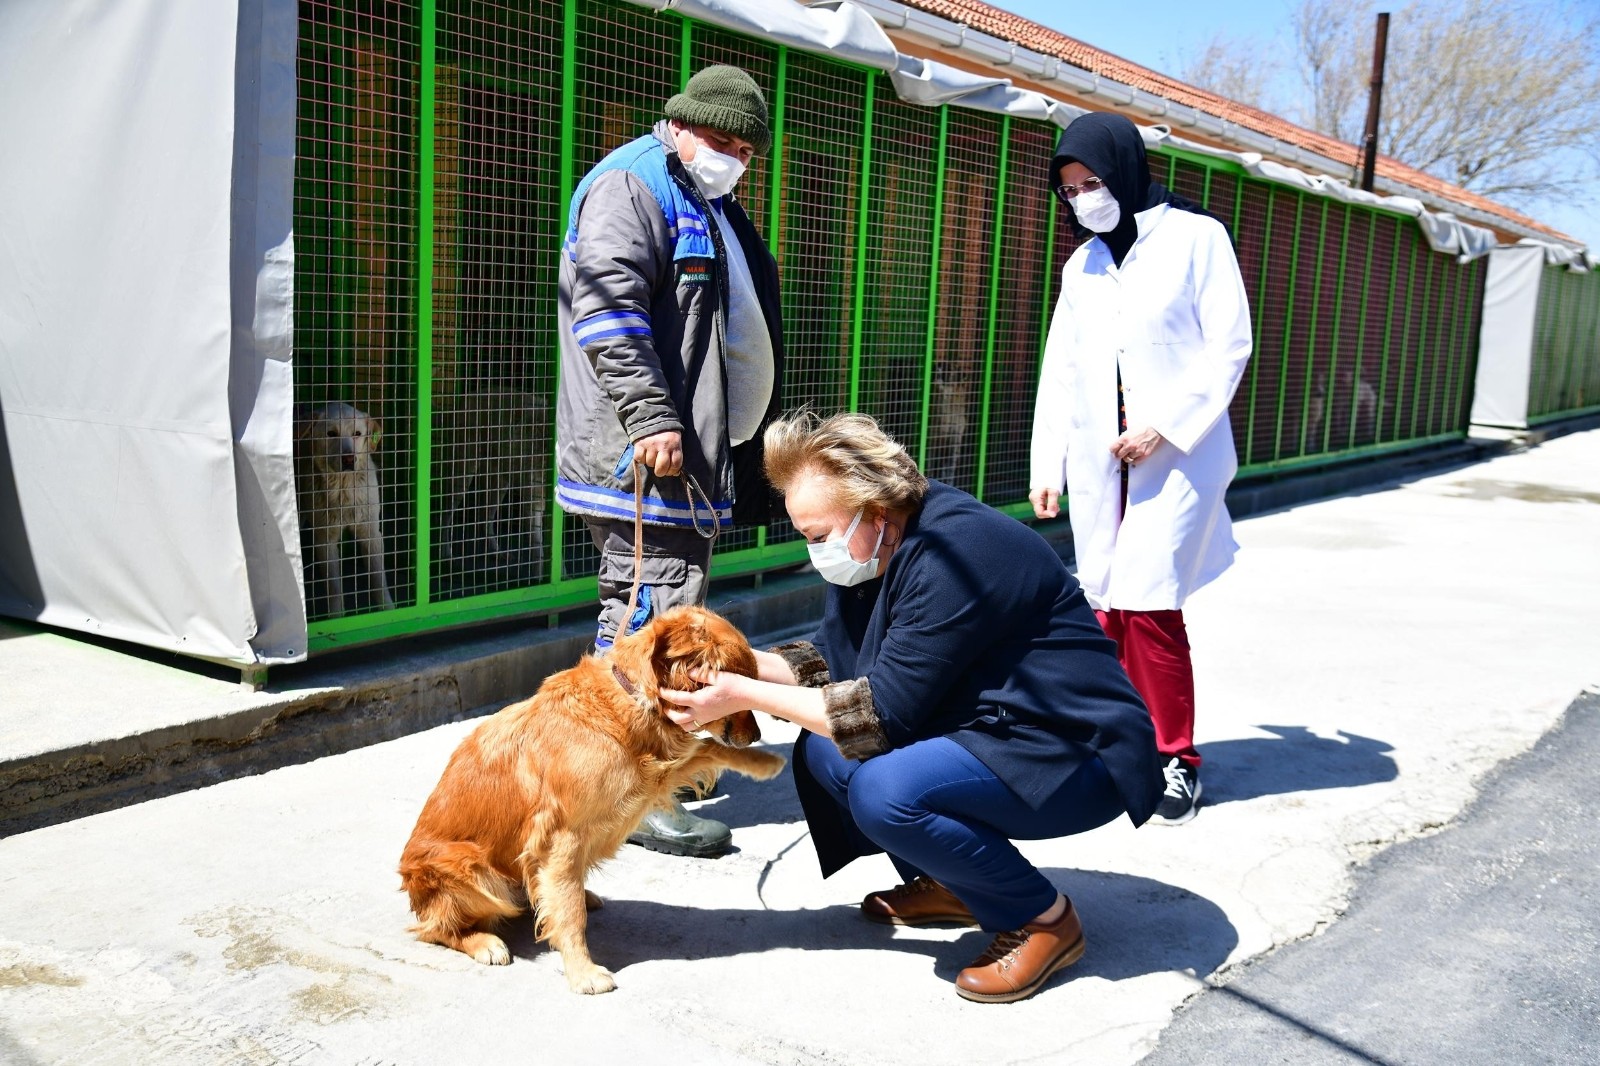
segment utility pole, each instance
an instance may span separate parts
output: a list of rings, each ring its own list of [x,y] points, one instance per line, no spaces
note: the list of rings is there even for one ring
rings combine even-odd
[[[1382,88],[1386,56],[1386,41],[1390,16],[1388,12],[1379,12],[1377,17],[1373,67],[1370,85],[1369,104],[1362,146],[1360,189],[1371,192],[1374,180]]]

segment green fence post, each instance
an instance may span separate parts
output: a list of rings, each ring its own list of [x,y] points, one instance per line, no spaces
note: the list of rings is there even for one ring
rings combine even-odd
[[[1001,121],[998,176],[992,234],[987,330],[982,387],[975,495],[980,500],[984,499],[987,461],[993,368],[997,339],[997,318],[1003,238],[1004,206],[1008,180],[1011,116],[1005,114]]]
[[[681,18],[680,23],[679,91],[684,90],[691,75],[693,21],[688,18]]]
[[[931,260],[927,306],[927,318],[918,450],[918,467],[924,467],[927,461],[931,399],[937,330],[937,311],[941,265],[944,201],[949,124],[949,105],[940,105],[938,141],[936,156]]]
[[[788,46],[780,44],[777,48],[772,132],[773,136],[770,162],[769,187],[768,240],[774,248],[778,247],[782,225],[781,197],[783,182],[784,145],[786,110],[787,74],[789,50]],[[758,549],[766,548],[769,527],[764,524],[758,527],[756,535]]]
[[[870,192],[873,125],[875,90],[878,76],[875,72],[867,74],[866,81],[863,120],[861,167],[858,197],[856,257],[853,292],[851,356],[848,406],[851,411],[859,410],[859,400],[866,275],[867,246],[869,238]]]
[[[1042,293],[1042,309],[1040,333],[1038,347],[1039,357],[1036,364],[1041,366],[1048,338],[1053,312],[1052,291],[1051,287],[1055,274],[1053,256],[1056,245],[1056,228],[1058,221],[1058,198],[1051,194],[1047,208],[1046,241]]]
[[[416,283],[417,317],[416,424],[415,603],[420,606],[431,601],[432,391],[433,369],[433,287],[434,273],[437,59],[437,0],[423,0],[421,11],[420,86],[418,124],[420,135],[417,278]]]
[[[557,221],[558,245],[564,247],[568,218],[575,186],[576,126],[579,107],[577,87],[577,57],[576,52],[578,0],[566,0],[562,32],[562,59],[558,193],[559,213]],[[560,506],[550,506],[551,523],[549,584],[562,581],[564,570],[565,514]],[[558,472],[553,461],[550,468],[549,500],[556,500]],[[553,369],[553,385],[558,395],[561,369],[558,344]]]
[[[1300,260],[1300,243],[1305,200],[1305,193],[1296,193],[1295,223],[1291,246],[1291,263],[1285,319],[1283,328],[1277,403],[1277,416],[1274,431],[1274,462],[1283,459],[1283,421],[1287,387],[1287,376],[1294,318],[1294,304],[1296,295]]]

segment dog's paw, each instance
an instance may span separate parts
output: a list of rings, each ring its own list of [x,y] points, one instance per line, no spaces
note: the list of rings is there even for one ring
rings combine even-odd
[[[566,975],[570,989],[576,993],[588,995],[601,994],[615,990],[616,982],[612,973],[603,967],[593,965],[580,971],[569,970]]]
[[[742,773],[756,780],[765,781],[775,777],[785,768],[787,761],[783,757],[772,752],[756,751],[747,753],[749,757],[748,765],[739,768]]]
[[[473,939],[474,943],[470,945],[472,949],[469,953],[476,962],[487,965],[495,966],[508,965],[511,961],[511,955],[505,943],[497,936],[487,933],[474,935]]]

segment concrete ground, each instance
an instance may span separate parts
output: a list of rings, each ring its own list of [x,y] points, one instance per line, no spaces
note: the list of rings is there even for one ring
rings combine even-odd
[[[1090,942],[1085,959],[1026,1003],[991,1007],[958,1000],[948,982],[987,942],[976,931],[884,929],[859,920],[854,903],[894,878],[881,856],[821,881],[789,783],[732,781],[702,809],[733,824],[738,852],[718,860],[683,860],[627,848],[590,882],[609,902],[591,923],[591,948],[620,984],[607,996],[574,997],[523,921],[510,936],[515,964],[494,970],[410,938],[394,866],[416,813],[469,721],[0,838],[0,1063],[359,1063],[692,1061],[698,1064],[1135,1062],[1155,1048],[1180,1004],[1273,949],[1326,931],[1348,908],[1357,869],[1393,843],[1429,835],[1458,817],[1490,770],[1534,745],[1584,687],[1600,680],[1600,432],[1589,430],[1479,464],[1240,520],[1238,565],[1187,606],[1196,664],[1206,804],[1197,820],[1178,829],[1119,825],[1025,848],[1077,902]],[[783,751],[794,733],[767,722],[768,742]]]
[[[1353,1063],[1450,1063],[1456,1066],[1600,1062],[1600,836],[1595,830],[1600,811],[1594,768],[1600,757],[1600,691],[1599,687],[1582,696],[1534,749],[1497,769],[1464,815],[1440,833],[1394,846],[1359,871],[1351,907],[1325,934],[1287,946],[1228,975],[1226,983],[1186,1003],[1144,1066],[1219,1066],[1270,1061],[1312,1066]]]

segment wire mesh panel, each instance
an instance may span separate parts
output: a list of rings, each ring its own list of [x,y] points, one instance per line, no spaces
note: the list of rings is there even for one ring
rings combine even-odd
[[[937,301],[934,363],[929,400],[928,448],[925,474],[972,492],[977,490],[978,427],[981,419],[983,375],[989,320],[990,271],[995,201],[998,178],[999,117],[952,110],[949,116],[942,228],[943,248]]]
[[[878,80],[873,119],[863,304],[858,408],[876,418],[887,432],[914,452],[922,430],[930,277],[932,268],[936,169],[939,147],[939,111],[896,100],[885,78]]]
[[[1482,318],[1483,283],[1487,274],[1489,259],[1484,257],[1467,264],[1459,296],[1457,313],[1462,335],[1458,346],[1461,353],[1461,359],[1449,395],[1450,411],[1447,423],[1447,430],[1465,433],[1469,427],[1473,385],[1475,381],[1480,350],[1480,334]]]
[[[1559,268],[1545,267],[1541,277],[1535,315],[1535,323],[1530,370],[1529,397],[1529,417],[1547,416],[1557,409],[1554,396],[1554,381],[1555,344],[1558,335],[1559,281],[1561,274]]]
[[[1570,408],[1577,411],[1592,409],[1600,405],[1600,274],[1592,270],[1583,274],[1569,274],[1569,282],[1576,291],[1575,308],[1571,323],[1574,339],[1573,350],[1578,369],[1574,376],[1575,391]]]
[[[556,355],[554,346],[561,116],[549,103],[560,98],[562,19],[561,5],[445,0],[438,9],[439,38],[435,118],[434,311],[431,352],[433,433],[432,596],[439,600],[526,586],[546,580]]]
[[[1429,311],[1431,364],[1428,369],[1421,436],[1430,437],[1443,431],[1448,408],[1445,398],[1456,365],[1458,336],[1455,307],[1462,271],[1453,259],[1437,256],[1433,259],[1437,270]]]
[[[1260,377],[1266,357],[1261,313],[1265,281],[1270,192],[1263,184],[1227,176],[1236,183],[1236,218],[1231,233],[1251,313],[1253,350],[1230,406],[1230,419],[1240,466],[1250,464],[1253,453],[1255,412],[1264,401]]]
[[[1398,410],[1395,438],[1402,440],[1416,438],[1418,413],[1421,406],[1421,383],[1426,359],[1425,338],[1427,322],[1427,302],[1432,282],[1430,271],[1431,257],[1425,241],[1415,227],[1407,227],[1407,273],[1402,290],[1405,295],[1401,351],[1402,359],[1401,391],[1397,397]]]
[[[1600,405],[1600,279],[1595,272],[1579,273],[1560,267],[1546,267],[1542,273],[1536,310],[1529,392],[1529,418],[1546,420]]]
[[[321,619],[403,603],[415,596],[415,299],[414,284],[416,161],[414,146],[418,49],[417,10],[403,3],[341,4],[304,0],[299,7],[295,212],[295,463],[309,618]]]
[[[808,55],[789,56],[785,134],[782,157],[781,226],[777,251],[781,275],[786,356],[783,407],[788,411],[807,405],[825,415],[849,409],[851,375],[857,221],[860,208],[861,162],[867,75]],[[784,518],[769,528],[768,542],[793,538],[794,533]]]
[[[1008,170],[1003,204],[993,358],[990,373],[986,467],[983,490],[985,501],[998,506],[1025,501],[1029,490],[1031,432],[1037,389],[1045,266],[1050,236],[1048,229],[1050,191],[1038,178],[1040,160],[1049,160],[1056,137],[1053,128],[1040,124],[1012,122],[1007,154]]]
[[[1329,370],[1332,363],[1333,323],[1337,301],[1339,249],[1341,244],[1340,215],[1328,200],[1318,199],[1304,204],[1296,328],[1299,359],[1291,360],[1291,390],[1286,408],[1295,427],[1284,448],[1284,457],[1300,457],[1320,453],[1332,402]]]
[[[1325,233],[1324,202],[1297,192],[1287,196],[1283,212],[1291,254],[1286,282],[1287,321],[1282,344],[1277,439],[1274,458],[1278,460],[1295,459],[1303,454],[1304,414],[1310,381],[1308,371],[1319,303],[1317,290]]]
[[[578,2],[575,79],[577,96],[574,129],[574,185],[612,150],[650,132],[662,115],[666,101],[681,88],[682,21],[626,4],[599,0],[573,0]],[[598,571],[599,555],[581,519],[565,523],[562,577],[590,576]]]
[[[739,67],[751,75],[761,89],[768,106],[769,123],[774,122],[778,98],[778,48],[703,24],[690,23],[689,74],[714,64],[725,64]],[[770,152],[752,159],[734,194],[771,250],[777,235],[770,224],[772,156]],[[759,533],[754,527],[741,526],[723,532],[716,541],[716,550],[720,554],[757,546]]]
[[[1355,364],[1360,337],[1353,325],[1357,310],[1350,294],[1359,294],[1361,271],[1350,271],[1354,233],[1364,222],[1350,206],[1336,203],[1329,206],[1329,226],[1322,267],[1319,342],[1311,384],[1312,402],[1308,417],[1307,454],[1330,454],[1344,450],[1355,403]]]
[[[1170,172],[1171,178],[1169,187],[1172,192],[1197,204],[1205,205],[1206,181],[1208,169],[1187,159],[1173,158],[1170,164],[1160,153],[1151,153],[1150,160],[1152,175],[1159,175],[1164,171]]]
[[[724,64],[741,68],[753,78],[761,89],[767,103],[770,123],[777,99],[777,47],[713,27],[691,22],[689,70],[691,74],[709,65]],[[775,238],[769,231],[772,154],[753,157],[738,185],[735,195],[760,232],[770,241]]]
[[[1290,320],[1291,282],[1295,266],[1294,254],[1298,199],[1295,194],[1268,187],[1264,203],[1265,225],[1271,229],[1264,247],[1262,278],[1257,296],[1259,307],[1256,313],[1257,363],[1253,379],[1254,402],[1248,433],[1250,445],[1247,463],[1270,462],[1278,458],[1279,430],[1283,400],[1288,327]]]

